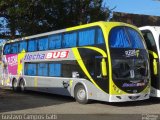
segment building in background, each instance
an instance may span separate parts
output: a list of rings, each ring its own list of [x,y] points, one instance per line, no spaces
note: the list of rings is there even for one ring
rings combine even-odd
[[[137,14],[132,14],[117,12],[113,12],[113,18],[110,20],[113,21],[125,22],[131,24],[132,24],[139,27],[148,25],[153,26],[160,26],[160,17],[158,16],[143,15]]]

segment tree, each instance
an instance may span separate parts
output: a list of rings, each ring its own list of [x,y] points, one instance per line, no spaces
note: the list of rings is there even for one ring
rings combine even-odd
[[[106,9],[102,9],[102,0],[1,0],[0,3],[0,16],[1,16],[5,17],[8,21],[8,27],[10,28],[11,32],[11,37],[16,37],[15,34],[16,30],[18,30],[21,36],[26,36],[54,30],[60,29],[77,25],[101,20],[105,20],[107,16],[107,12]]]

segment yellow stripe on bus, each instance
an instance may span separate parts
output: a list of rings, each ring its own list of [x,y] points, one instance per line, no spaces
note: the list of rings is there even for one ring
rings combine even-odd
[[[18,76],[22,75],[23,67],[23,61],[22,61],[24,58],[26,53],[25,50],[22,50],[22,52],[18,54],[18,69],[17,70]]]
[[[97,26],[104,25],[105,22],[99,21],[101,22],[96,22],[82,25],[77,26],[68,28],[66,28],[66,31],[72,31],[81,29],[89,27]]]
[[[107,56],[106,52],[99,48],[95,47],[79,47],[81,48],[85,48],[93,50],[98,52],[101,53],[102,56],[106,58]]]
[[[77,61],[81,68],[85,74],[94,85],[99,89],[103,91],[95,82],[91,76],[90,75],[86,67],[85,66],[83,61],[81,57],[77,48],[72,48],[72,50]]]
[[[34,79],[34,87],[37,87],[38,85],[38,78],[36,76]]]
[[[152,58],[158,58],[158,56],[154,51],[148,50],[149,54],[150,54],[154,57]]]

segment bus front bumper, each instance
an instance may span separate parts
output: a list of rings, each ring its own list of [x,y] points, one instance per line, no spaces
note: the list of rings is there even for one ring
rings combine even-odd
[[[121,102],[134,101],[142,100],[149,99],[149,95],[151,94],[147,93],[144,93],[146,94],[139,93],[141,94],[133,94],[119,95],[110,95],[109,100],[109,102]]]

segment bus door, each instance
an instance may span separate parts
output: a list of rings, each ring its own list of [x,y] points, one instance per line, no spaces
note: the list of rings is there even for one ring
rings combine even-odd
[[[150,65],[151,79],[151,83],[152,87],[157,88],[155,89],[160,89],[159,73],[158,72],[159,67],[157,66],[159,66],[159,62],[157,61],[159,61],[157,45],[156,44],[155,39],[151,31],[149,30],[143,30],[141,31],[146,42],[147,47],[149,52],[150,61]],[[152,93],[150,94],[154,94],[153,92],[155,91],[151,91]]]
[[[108,71],[107,58],[103,58],[102,56],[95,56],[95,63],[94,70],[95,72],[94,77],[98,85],[102,87],[101,88],[107,92],[108,92],[109,86]]]
[[[96,56],[95,59],[95,69],[94,67],[95,71],[95,78],[98,78],[96,79],[101,78],[106,78],[107,76],[107,67],[106,58],[104,58],[100,56]]]
[[[95,65],[94,70],[95,72],[94,77],[97,79],[101,79],[102,78],[101,67],[101,63],[102,57],[97,56],[96,58],[95,56]]]

